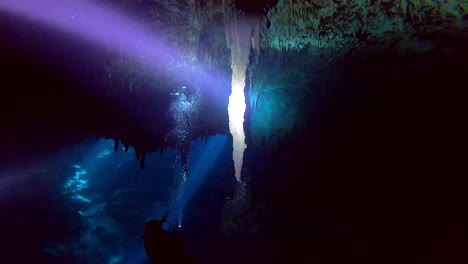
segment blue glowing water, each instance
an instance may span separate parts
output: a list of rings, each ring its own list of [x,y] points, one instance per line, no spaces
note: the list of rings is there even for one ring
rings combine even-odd
[[[231,187],[233,171],[228,171],[230,158],[227,136],[219,135],[208,138],[206,142],[199,140],[192,142],[189,160],[189,175],[187,181],[182,181],[182,172],[179,151],[169,150],[162,154],[156,153],[147,156],[147,166],[141,171],[132,149],[114,151],[114,143],[110,140],[90,140],[64,150],[60,154],[60,158],[55,154],[41,162],[42,171],[48,171],[48,181],[53,181],[55,201],[49,204],[50,208],[40,216],[33,216],[46,226],[51,217],[57,217],[63,220],[62,224],[54,227],[58,233],[63,230],[64,236],[46,238],[48,231],[44,230],[43,238],[40,244],[31,245],[36,253],[31,255],[30,259],[41,259],[41,263],[56,263],[62,261],[69,263],[148,263],[141,238],[144,226],[148,220],[161,217],[165,211],[169,211],[169,222],[173,223],[172,230],[182,226],[190,248],[190,243],[199,243],[200,235],[198,229],[208,224],[210,228],[203,229],[206,237],[212,235],[210,230],[219,230],[217,224],[220,220],[219,210],[224,201],[223,192]],[[28,189],[39,193],[45,191],[24,181]],[[28,218],[30,208],[25,208],[25,218]],[[209,199],[217,199],[210,204],[205,201]],[[21,253],[12,251],[12,255]],[[218,208],[212,208],[214,203]]]
[[[188,165],[190,174],[186,182],[181,182],[177,192],[176,200],[174,201],[173,210],[178,213],[177,218],[178,226],[181,227],[183,219],[183,211],[188,201],[190,201],[199,189],[200,185],[204,184],[209,173],[218,159],[222,151],[226,150],[227,137],[223,135],[218,135],[210,137],[205,144],[200,140],[191,143],[191,154]]]

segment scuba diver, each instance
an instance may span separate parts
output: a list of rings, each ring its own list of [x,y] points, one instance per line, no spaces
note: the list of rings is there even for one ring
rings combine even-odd
[[[192,104],[196,103],[198,95],[199,95],[199,90],[197,87],[188,89],[187,86],[183,85],[174,92],[170,93],[170,95],[175,96],[177,96],[179,101],[190,104]]]
[[[180,101],[189,103],[187,99],[187,94],[186,96],[187,90],[187,86],[182,86],[174,92],[172,93],[170,93],[170,95],[175,96],[177,96],[179,100]]]
[[[172,230],[172,224],[167,219],[170,213],[166,211],[160,220],[156,219],[152,219],[146,223],[143,236],[145,250],[152,264],[181,263],[182,231],[180,226],[175,233]]]

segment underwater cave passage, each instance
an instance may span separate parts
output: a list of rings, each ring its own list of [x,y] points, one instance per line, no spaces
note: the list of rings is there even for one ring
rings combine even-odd
[[[468,263],[463,230],[466,225],[466,157],[468,98],[465,72],[468,67],[467,6],[463,1],[374,1],[353,5],[345,1],[148,0],[144,1],[99,1],[5,0],[0,2],[0,67],[2,87],[0,98],[0,211],[0,263],[141,263],[292,263],[306,260],[311,263],[350,263],[415,262]]]

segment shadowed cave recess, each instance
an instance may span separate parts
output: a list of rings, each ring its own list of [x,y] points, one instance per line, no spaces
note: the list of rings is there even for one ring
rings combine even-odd
[[[5,0],[0,3],[0,211],[0,263],[69,263],[150,264],[142,238],[146,222],[169,213],[170,229],[183,232],[180,250],[155,263],[467,263],[468,215],[467,211],[468,107],[468,3],[462,0],[388,1],[269,0],[255,1],[233,0],[71,0],[60,2],[49,0]],[[235,104],[236,97],[245,107]]]

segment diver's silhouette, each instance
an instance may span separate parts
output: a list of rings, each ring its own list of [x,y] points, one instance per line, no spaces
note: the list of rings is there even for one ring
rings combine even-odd
[[[167,221],[168,211],[163,215],[161,220],[155,219],[148,221],[145,226],[143,238],[144,240],[144,245],[146,253],[153,264],[181,263],[182,231],[180,228],[175,232],[171,231],[172,227],[171,223]]]

